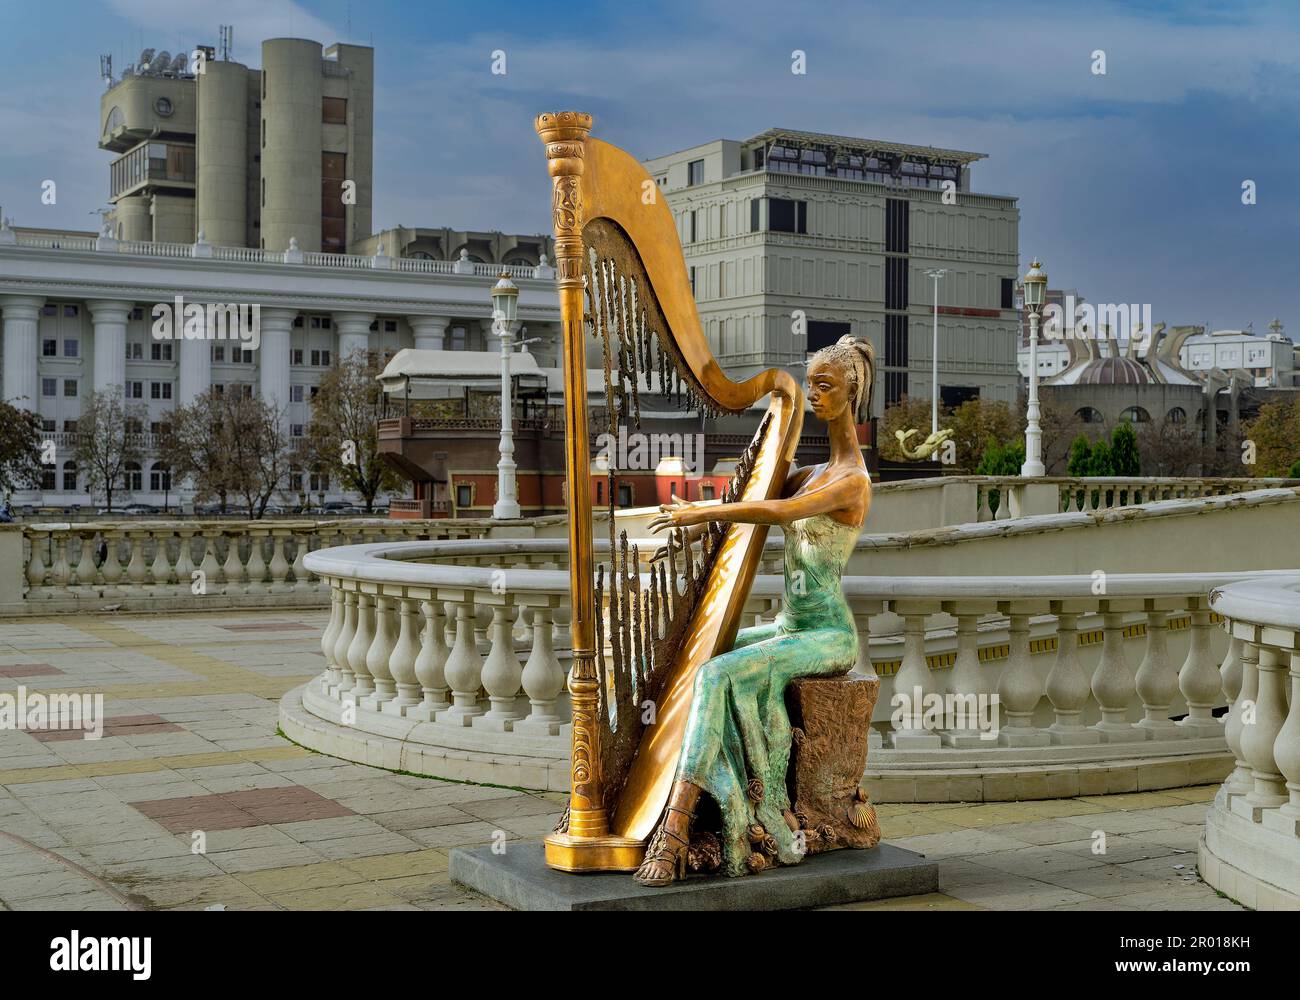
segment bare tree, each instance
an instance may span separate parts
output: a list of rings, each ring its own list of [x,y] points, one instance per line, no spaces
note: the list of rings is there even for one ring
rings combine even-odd
[[[75,456],[79,468],[86,469],[88,489],[92,494],[100,491],[104,492],[107,510],[111,513],[113,492],[119,485],[125,489],[125,474],[128,464],[139,462],[142,454],[143,422],[146,410],[142,404],[125,404],[121,386],[92,392],[84,402],[78,419]]]
[[[224,515],[234,479],[231,464],[230,428],[225,422],[226,412],[222,397],[212,388],[199,395],[190,405],[176,407],[159,440],[159,453],[177,481],[188,479],[195,492],[195,501],[217,500]]]
[[[311,418],[301,452],[302,464],[318,471],[328,471],[348,489],[361,495],[367,512],[372,511],[375,498],[380,492],[398,489],[405,479],[378,453],[377,430],[382,395],[376,377],[381,369],[378,357],[357,352],[326,371],[311,402]]]
[[[264,401],[242,393],[230,392],[222,396],[221,417],[229,447],[228,474],[230,490],[245,501],[250,519],[262,517],[271,498],[287,479],[291,465],[291,454],[281,423],[281,413]]]

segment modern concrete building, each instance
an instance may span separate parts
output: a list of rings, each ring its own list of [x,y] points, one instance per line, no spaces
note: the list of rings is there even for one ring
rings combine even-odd
[[[193,243],[201,230],[210,245],[286,250],[294,239],[300,250],[341,253],[371,232],[373,172],[373,49],[336,43],[323,50],[319,42],[284,37],[263,41],[261,70],[215,56],[213,48],[203,46],[175,56],[149,49],[117,79],[109,76],[109,88],[101,98],[101,148],[120,154],[110,166],[111,235],[127,241]]]
[[[645,162],[675,214],[703,325],[720,363],[735,376],[775,364],[799,371],[808,354],[848,333],[872,339],[882,371],[874,414],[906,395],[928,397],[932,394],[932,268],[947,269],[938,286],[940,396],[948,404],[975,396],[1013,402],[1020,387],[1015,359],[1018,325],[1014,294],[1018,263],[1018,210],[1015,198],[972,192],[969,169],[984,154],[773,128],[744,141],[718,140]]]

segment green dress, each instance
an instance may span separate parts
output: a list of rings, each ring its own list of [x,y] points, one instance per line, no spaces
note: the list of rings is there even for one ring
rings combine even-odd
[[[748,830],[756,822],[777,842],[777,859],[786,864],[798,863],[803,854],[782,813],[790,808],[786,780],[793,733],[784,700],[786,686],[797,677],[842,675],[854,666],[858,652],[854,620],[842,592],[840,579],[861,527],[841,524],[827,514],[817,514],[784,526],[784,609],[773,624],[741,630],[731,650],[708,661],[698,670],[676,778],[703,788],[717,803],[723,819],[723,870],[730,875],[744,875],[751,851]]]

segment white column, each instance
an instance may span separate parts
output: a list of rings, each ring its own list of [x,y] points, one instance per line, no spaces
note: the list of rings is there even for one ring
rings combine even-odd
[[[514,449],[512,419],[513,415],[512,383],[510,373],[510,360],[512,340],[510,325],[504,321],[497,323],[501,344],[501,426],[499,446],[498,479],[498,495],[493,510],[493,519],[517,519],[521,517],[521,510],[517,500],[516,464],[513,458]]]
[[[408,322],[413,332],[413,345],[416,350],[444,350],[446,331],[451,322],[448,317],[440,316],[408,316]]]
[[[0,307],[3,311],[3,355],[4,363],[3,386],[4,400],[34,412],[39,408],[39,384],[38,367],[39,359],[38,326],[40,313],[45,301],[43,297],[17,296],[0,297]]]
[[[290,345],[292,326],[298,311],[287,309],[262,309],[261,314],[261,332],[258,352],[259,382],[259,393],[263,401],[273,407],[280,415],[283,424],[289,401],[290,367]]]
[[[370,342],[370,325],[376,318],[374,314],[352,313],[334,313],[333,318],[334,325],[338,333],[338,357],[340,361],[346,360],[355,351],[368,351]]]
[[[212,342],[205,339],[180,339],[173,341],[179,351],[178,406],[186,406],[193,404],[197,397],[211,388],[211,358]]]
[[[1025,434],[1026,458],[1021,470],[1021,477],[1042,477],[1045,473],[1045,467],[1042,461],[1041,448],[1040,409],[1038,394],[1037,350],[1040,318],[1037,310],[1030,310],[1030,383],[1027,410],[1027,425]]]
[[[114,388],[123,389],[125,382],[125,346],[126,326],[133,303],[113,300],[96,300],[85,303],[90,311],[93,326],[94,362],[94,373],[93,384],[96,391]]]

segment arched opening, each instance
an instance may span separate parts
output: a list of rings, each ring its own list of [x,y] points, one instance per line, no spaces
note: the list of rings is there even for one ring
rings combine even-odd
[[[171,474],[169,466],[162,462],[154,462],[150,472],[150,490],[154,492],[167,492],[171,490]]]
[[[1086,406],[1076,411],[1075,415],[1082,423],[1089,424],[1099,424],[1105,421],[1100,412],[1094,408]]]
[[[1180,407],[1173,407],[1167,414],[1166,419],[1169,423],[1181,425],[1187,423],[1187,415],[1185,410]]]
[[[1132,423],[1146,423],[1150,421],[1150,415],[1145,409],[1139,406],[1131,406],[1123,411],[1120,415],[1120,420]]]
[[[123,489],[133,492],[142,490],[142,468],[137,462],[128,462],[125,467],[123,473]]]

